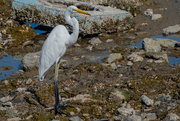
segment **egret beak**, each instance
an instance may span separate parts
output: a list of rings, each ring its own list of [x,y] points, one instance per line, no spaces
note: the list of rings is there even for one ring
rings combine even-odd
[[[79,13],[83,14],[90,15],[90,14],[84,11],[77,8],[73,10],[77,11]]]

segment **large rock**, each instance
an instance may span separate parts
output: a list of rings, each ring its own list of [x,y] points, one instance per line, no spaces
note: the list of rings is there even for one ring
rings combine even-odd
[[[145,38],[143,41],[142,45],[143,49],[147,52],[160,52],[161,50],[161,46],[160,45],[156,39],[149,38]]]
[[[168,27],[163,29],[163,34],[168,35],[168,34],[172,34],[176,33],[180,31],[180,24],[176,24],[178,25],[170,26]]]
[[[39,52],[31,53],[26,54],[24,57],[23,56],[21,67],[22,65],[22,69],[27,70],[29,70],[39,66],[39,63],[40,51]]]
[[[168,39],[156,39],[160,45],[162,47],[169,48],[173,48],[177,42],[177,41],[172,40]]]
[[[147,52],[160,52],[162,47],[166,48],[170,48],[174,47],[177,42],[178,44],[178,42],[173,40],[167,39],[157,39],[149,38],[145,38],[143,41],[142,45],[144,50]]]

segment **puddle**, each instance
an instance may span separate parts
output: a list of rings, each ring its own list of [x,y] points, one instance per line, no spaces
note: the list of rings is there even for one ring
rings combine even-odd
[[[180,67],[180,57],[175,58],[177,57],[169,57],[169,64],[172,66],[176,64],[177,63]]]
[[[149,38],[154,38],[155,39],[159,38],[164,39],[169,39],[174,40],[180,42],[180,38],[179,37],[169,36],[158,35],[156,36],[152,36]],[[175,64],[175,63],[179,63],[180,65],[180,57],[169,57],[169,63],[171,66]],[[136,47],[140,49],[142,48],[142,44],[143,40],[142,38],[141,41],[139,43],[132,45],[127,46],[127,48],[129,48],[133,46],[134,47]]]
[[[2,59],[1,57],[0,61],[0,80],[2,80],[2,79],[10,77],[12,73],[17,72],[15,71],[21,70],[21,63],[22,57],[20,56],[11,56],[5,53],[1,54]]]
[[[30,25],[31,25],[31,29],[32,27],[35,31],[37,35],[47,33],[48,31],[41,29],[43,27],[41,25],[32,23],[24,22],[25,24]]]
[[[155,39],[159,38],[164,39],[169,39],[174,40],[180,42],[180,38],[179,37],[169,36],[158,35],[156,36],[152,36],[149,38],[154,38]],[[133,46],[133,47],[142,48],[142,43],[144,38],[142,39],[141,40],[139,43],[132,45],[127,46],[127,48],[129,48]]]

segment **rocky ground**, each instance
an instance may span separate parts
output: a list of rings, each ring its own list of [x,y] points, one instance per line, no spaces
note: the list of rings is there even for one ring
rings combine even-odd
[[[72,116],[63,115],[55,115],[53,108],[55,104],[54,86],[53,82],[54,72],[54,68],[50,69],[44,82],[38,82],[38,58],[42,45],[48,34],[36,35],[34,31],[30,26],[22,24],[17,21],[11,19],[9,12],[4,12],[11,7],[5,0],[2,0],[1,4],[0,27],[1,32],[0,36],[1,41],[0,50],[1,55],[4,51],[10,55],[17,55],[21,54],[23,56],[22,65],[22,70],[16,72],[9,78],[1,80],[0,87],[0,120],[18,121],[19,120],[67,120],[75,121],[84,120],[107,121],[131,120],[135,121],[160,120],[180,120],[180,67],[179,63],[169,66],[168,57],[180,57],[180,52],[179,43],[176,41],[161,39],[153,39],[147,38],[153,35],[167,34],[172,33],[172,36],[180,38],[179,31],[180,9],[180,4],[178,0],[143,0],[138,2],[142,3],[136,15],[134,13],[134,27],[127,31],[121,33],[107,34],[102,34],[88,38],[79,37],[77,44],[69,48],[62,60],[62,63],[59,69],[59,94],[62,99],[62,103],[67,103],[75,108],[69,108],[62,110]],[[141,38],[145,38],[141,49],[134,47],[127,48],[128,45],[139,43]],[[164,30],[170,26],[175,26],[170,29]]]

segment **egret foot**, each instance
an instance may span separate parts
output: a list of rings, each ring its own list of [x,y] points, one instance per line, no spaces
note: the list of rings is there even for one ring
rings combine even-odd
[[[75,107],[68,105],[64,104],[66,105],[62,104],[64,105],[58,104],[56,104],[55,109],[55,114],[61,114],[59,115],[64,114],[70,117],[71,115],[64,112],[63,111],[64,109],[65,111],[68,107],[73,108]]]

